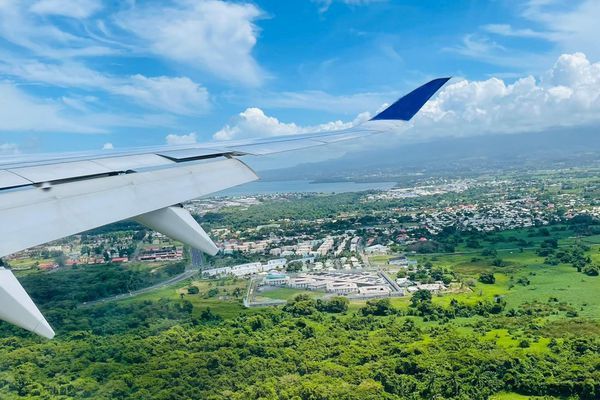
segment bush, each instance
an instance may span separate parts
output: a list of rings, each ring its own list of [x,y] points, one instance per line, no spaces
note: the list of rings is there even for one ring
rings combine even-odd
[[[390,315],[396,312],[392,306],[388,297],[383,299],[371,300],[367,301],[366,306],[361,309],[361,313],[365,316],[370,315],[381,316]]]
[[[479,281],[485,284],[494,284],[495,282],[495,277],[493,273],[489,272],[483,272],[485,273],[481,273],[479,277]]]
[[[519,346],[521,348],[529,348],[530,346],[530,344],[528,340],[524,339],[520,341]]]

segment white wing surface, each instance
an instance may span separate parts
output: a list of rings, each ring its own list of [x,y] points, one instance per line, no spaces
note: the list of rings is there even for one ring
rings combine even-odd
[[[440,78],[429,82],[403,97],[369,121],[354,128],[324,133],[314,133],[254,140],[244,140],[177,146],[164,146],[115,151],[19,156],[0,158],[0,258],[27,248],[118,221],[131,218],[153,229],[212,255],[217,253],[218,249],[190,214],[177,204],[258,179],[257,175],[245,164],[235,157],[245,155],[264,155],[317,146],[382,133],[389,129],[389,120],[410,120],[433,94],[450,78]],[[0,268],[0,318],[49,338],[54,337],[54,332],[9,270]]]

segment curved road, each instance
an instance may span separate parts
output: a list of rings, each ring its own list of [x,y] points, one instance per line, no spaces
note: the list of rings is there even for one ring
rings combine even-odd
[[[133,291],[97,300],[82,303],[81,306],[89,306],[129,298],[152,291],[158,289],[166,287],[177,283],[192,277],[197,274],[199,270],[194,269],[192,270],[188,270],[182,273],[167,280],[148,287]]]
[[[170,286],[190,278],[199,273],[204,262],[203,255],[198,251],[191,249],[191,262],[186,266],[186,270],[183,273],[151,286],[137,290],[128,292],[105,298],[88,302],[84,302],[79,306],[89,306],[104,303],[130,298],[138,295],[150,292],[154,290]]]

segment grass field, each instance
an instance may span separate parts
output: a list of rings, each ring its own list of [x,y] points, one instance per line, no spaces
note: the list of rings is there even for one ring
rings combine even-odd
[[[191,302],[194,306],[194,314],[198,315],[207,308],[216,314],[224,318],[233,318],[243,312],[256,312],[253,310],[249,310],[243,307],[242,298],[247,288],[248,281],[243,280],[225,279],[220,281],[212,280],[190,280],[176,286],[163,288],[125,300],[129,302],[151,300],[156,301],[161,299],[178,300],[183,299]],[[192,286],[196,286],[199,290],[199,294],[188,294],[187,289]],[[218,289],[220,292],[213,297],[207,297],[208,293],[210,289]],[[235,297],[233,293],[235,289],[241,290],[241,296]]]
[[[531,303],[536,302],[547,303],[550,298],[555,298],[566,307],[573,309],[581,316],[600,319],[600,278],[589,276],[579,272],[570,265],[562,264],[552,266],[544,264],[544,258],[537,256],[534,250],[526,250],[522,252],[515,250],[498,250],[498,257],[508,264],[503,267],[496,267],[492,265],[492,257],[486,257],[460,254],[456,255],[419,256],[421,262],[430,261],[436,266],[445,267],[461,275],[463,279],[470,278],[476,280],[481,272],[493,272],[496,278],[495,284],[483,284],[477,281],[472,291],[455,294],[447,294],[440,297],[434,297],[434,302],[443,305],[448,304],[452,298],[470,303],[476,302],[480,300],[490,300],[497,295],[503,296],[507,303],[507,308],[516,308],[524,303]],[[592,245],[588,253],[594,262],[600,262],[600,245]],[[519,278],[526,278],[531,284],[525,285],[516,283]],[[559,245],[571,243],[569,238],[560,241]],[[598,239],[594,236],[586,239],[587,244]]]
[[[305,294],[311,297],[317,298],[323,296],[323,292],[308,291],[300,289],[286,288],[282,287],[280,288],[274,288],[257,292],[257,297],[272,299],[276,299],[287,300],[291,299],[300,294]]]

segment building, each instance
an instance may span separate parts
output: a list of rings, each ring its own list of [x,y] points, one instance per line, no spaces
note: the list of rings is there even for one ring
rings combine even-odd
[[[342,294],[350,294],[358,292],[358,287],[356,283],[348,282],[327,282],[326,287],[326,291],[331,293]]]
[[[58,264],[54,262],[41,262],[43,263],[39,263],[38,268],[45,271],[54,269],[58,268]]]
[[[387,286],[382,285],[379,285],[375,286],[363,286],[358,288],[358,293],[361,295],[388,295],[391,293],[391,289]]]
[[[407,289],[410,294],[419,290],[427,290],[433,293],[437,293],[446,290],[446,286],[441,282],[434,282],[436,283],[426,284],[416,284],[415,286],[411,286]]]
[[[409,278],[405,277],[403,278],[398,278],[396,279],[396,283],[401,287],[406,287],[413,286],[414,284]]]
[[[266,265],[270,268],[282,268],[286,266],[287,262],[288,261],[284,258],[281,258],[277,259],[269,260]]]
[[[418,261],[409,259],[404,256],[400,256],[402,257],[397,257],[389,259],[389,264],[399,266],[405,268],[416,265]]]
[[[276,259],[274,260],[269,260],[265,265],[260,262],[257,262],[241,264],[229,267],[223,267],[205,270],[203,274],[210,277],[213,277],[226,275],[243,276],[251,275],[263,272],[267,272],[273,270],[283,267],[287,264],[287,259]]]
[[[284,286],[288,285],[290,281],[290,277],[285,274],[271,273],[270,273],[264,278],[263,283],[263,285],[274,286]]]
[[[292,278],[289,283],[290,288],[303,289],[307,289],[310,287],[314,287],[316,281],[314,278],[310,277],[302,276],[297,276],[299,277]]]
[[[376,245],[369,246],[365,248],[365,253],[370,255],[375,254],[387,254],[389,251],[388,247],[380,244],[376,244]]]

